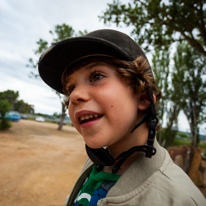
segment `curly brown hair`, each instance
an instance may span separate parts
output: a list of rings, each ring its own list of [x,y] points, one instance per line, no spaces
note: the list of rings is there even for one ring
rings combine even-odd
[[[70,75],[75,71],[91,63],[95,63],[102,62],[112,65],[116,67],[116,71],[120,76],[122,80],[122,81],[131,86],[134,92],[134,93],[143,94],[147,94],[149,90],[150,91],[152,90],[154,95],[156,96],[156,102],[157,102],[161,99],[162,95],[161,90],[156,86],[154,77],[152,71],[148,62],[145,58],[141,56],[136,59],[133,61],[126,61],[118,59],[113,57],[103,56],[93,56],[85,58],[84,58],[74,63],[67,68],[63,74],[62,77],[63,93],[68,97],[64,100],[66,105],[68,108],[69,102],[69,98],[66,86],[68,82],[69,75]],[[157,130],[161,129],[160,128],[160,124],[158,124]]]

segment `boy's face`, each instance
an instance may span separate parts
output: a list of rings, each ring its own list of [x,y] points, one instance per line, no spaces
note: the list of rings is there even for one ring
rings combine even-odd
[[[100,148],[106,146],[116,146],[123,147],[127,144],[133,144],[130,140],[133,134],[130,134],[131,130],[137,122],[138,110],[139,95],[135,94],[134,93],[131,87],[125,84],[115,70],[114,66],[103,63],[92,63],[83,67],[71,74],[66,87],[70,95],[69,114],[73,124],[78,131],[83,137],[86,144],[92,148]]]

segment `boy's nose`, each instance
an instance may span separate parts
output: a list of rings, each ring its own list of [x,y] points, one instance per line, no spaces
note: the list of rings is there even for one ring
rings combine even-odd
[[[89,95],[87,86],[86,86],[82,84],[83,85],[80,85],[76,86],[74,90],[72,92],[70,96],[70,99],[71,103],[75,104],[75,105],[80,103],[81,102],[85,102],[89,100]]]

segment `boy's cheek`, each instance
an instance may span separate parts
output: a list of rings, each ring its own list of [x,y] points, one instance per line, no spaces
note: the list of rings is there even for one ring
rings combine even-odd
[[[74,115],[74,108],[73,110],[72,105],[70,105],[68,109],[69,116],[70,118],[72,123],[78,132],[81,134],[80,131],[80,127],[79,123],[75,120]]]
[[[70,117],[71,121],[75,128],[77,129],[77,124],[71,116]]]
[[[80,127],[79,123],[77,123],[70,115],[70,118],[72,122],[72,123],[77,131],[81,134]]]
[[[74,124],[74,114],[73,116],[74,112],[72,108],[72,106],[73,105],[69,104],[68,111],[69,116],[73,124]]]

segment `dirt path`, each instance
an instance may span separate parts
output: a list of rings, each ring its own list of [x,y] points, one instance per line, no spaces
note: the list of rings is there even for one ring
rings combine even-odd
[[[26,120],[20,120],[20,122],[14,122],[8,131],[0,132],[0,196],[0,206],[9,206],[13,205],[18,206],[47,206],[51,205],[56,206],[63,206],[66,196],[70,191],[76,180],[86,159],[86,155],[82,138],[73,127],[68,126],[64,126],[63,131],[57,131],[57,125],[49,123],[42,123]]]
[[[66,196],[70,191],[76,180],[87,157],[85,152],[83,139],[72,126],[64,126],[62,131],[57,131],[57,125],[50,123],[42,123],[26,120],[20,120],[20,122],[12,123],[12,127],[8,131],[0,132],[0,206],[63,206]],[[206,196],[206,188],[200,188],[203,194]]]

